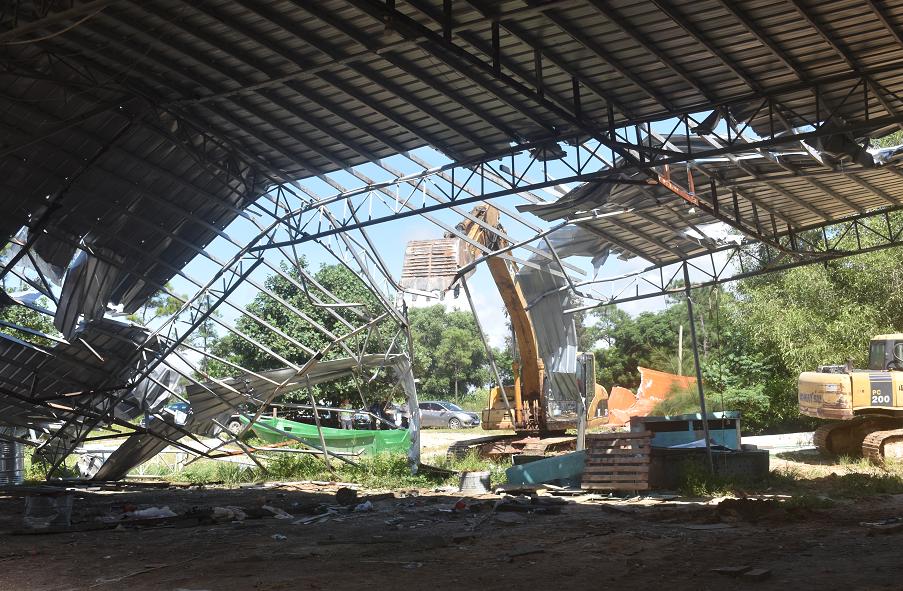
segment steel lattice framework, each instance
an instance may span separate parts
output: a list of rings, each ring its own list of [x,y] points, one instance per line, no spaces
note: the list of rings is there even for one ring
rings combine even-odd
[[[43,450],[56,466],[99,424],[131,425],[118,416],[140,383],[174,394],[161,369],[178,374],[229,408],[235,406],[185,367],[197,362],[189,336],[210,321],[301,375],[313,369],[281,357],[215,313],[220,309],[265,326],[314,358],[322,354],[236,303],[235,291],[246,288],[274,299],[266,278],[281,276],[334,315],[352,305],[286,272],[309,249],[321,250],[356,273],[381,304],[381,313],[364,319],[341,316],[341,333],[331,332],[284,301],[278,302],[350,359],[407,353],[406,319],[392,301],[398,287],[367,228],[415,215],[454,234],[448,213],[473,220],[468,205],[491,200],[512,220],[505,252],[479,251],[527,266],[553,261],[568,290],[600,305],[671,293],[686,274],[703,285],[896,245],[901,235],[896,213],[903,203],[896,152],[868,150],[868,141],[903,127],[903,2],[895,0],[699,0],[504,0],[148,0],[18,1],[0,11],[0,200],[6,213],[0,223],[8,247],[0,276],[21,282],[43,300],[8,294],[2,303],[52,317],[60,335],[43,334],[7,321],[0,349],[0,423],[18,427],[61,423]],[[650,263],[631,276],[585,279],[550,246],[554,229],[576,225],[599,238],[599,248]],[[181,300],[181,310],[147,330],[110,325],[106,310],[136,311],[161,290]],[[379,329],[391,325],[395,337],[386,352],[352,347],[349,341]],[[710,238],[704,229],[714,223],[731,229],[734,242]],[[165,444],[198,434],[178,430],[154,433]],[[194,291],[184,298],[167,287],[175,277]],[[186,270],[197,260],[209,265],[201,275]]]

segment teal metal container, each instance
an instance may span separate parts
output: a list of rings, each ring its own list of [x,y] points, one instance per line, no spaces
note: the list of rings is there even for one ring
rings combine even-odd
[[[548,483],[558,484],[562,486],[579,486],[581,481],[585,465],[585,451],[578,451],[562,455],[554,456],[511,467],[506,470],[507,483],[515,485],[528,485]]]

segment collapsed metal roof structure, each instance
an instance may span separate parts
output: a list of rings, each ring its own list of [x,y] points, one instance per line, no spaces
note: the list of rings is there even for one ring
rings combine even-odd
[[[650,262],[644,272],[609,280],[619,287],[596,301],[613,302],[672,291],[677,267],[692,265],[703,283],[743,276],[743,257],[755,257],[755,273],[900,243],[901,228],[891,214],[903,203],[894,151],[868,151],[866,141],[903,126],[903,3],[895,0],[618,0],[279,0],[68,0],[19,0],[0,13],[0,200],[6,214],[0,224],[7,247],[1,277],[15,277],[40,296],[6,296],[3,306],[24,306],[52,318],[60,338],[5,321],[0,350],[0,425],[46,429],[56,424],[42,449],[57,465],[97,425],[115,423],[128,404],[148,410],[173,387],[164,370],[198,384],[192,372],[190,333],[206,322],[214,322],[301,375],[313,367],[292,364],[214,314],[218,307],[253,316],[231,298],[242,285],[277,300],[264,281],[278,274],[332,314],[341,316],[341,335],[304,318],[349,359],[380,353],[403,354],[406,320],[390,300],[398,285],[366,231],[367,227],[416,215],[453,232],[434,212],[447,209],[465,217],[470,203],[512,195],[543,219],[590,229],[611,251]],[[354,304],[319,288],[298,262],[304,248],[320,248],[360,276],[384,308],[377,315],[354,314]],[[128,326],[103,317],[110,310],[134,313],[176,276],[194,287],[176,314],[150,329]],[[511,237],[516,247],[500,254],[529,267],[554,260],[562,278],[575,269],[547,248]],[[387,323],[399,334],[389,351],[357,350],[348,342]],[[548,239],[549,228],[508,208],[524,235]],[[711,238],[700,226],[718,223],[744,241]],[[200,276],[186,274],[186,264],[203,258],[217,270]],[[593,279],[559,285],[590,298]],[[427,146],[443,154],[437,166],[413,150]],[[246,241],[225,230],[241,222],[256,236]],[[839,237],[863,234],[855,249],[838,250]],[[295,342],[314,361],[324,353]],[[285,260],[300,274],[300,280],[280,267]],[[315,178],[331,195],[303,180]],[[278,334],[280,327],[252,318]]]

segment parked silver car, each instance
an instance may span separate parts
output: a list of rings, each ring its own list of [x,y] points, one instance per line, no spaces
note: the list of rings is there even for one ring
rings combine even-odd
[[[477,427],[480,423],[480,415],[466,411],[455,404],[447,401],[425,401],[419,403],[422,427],[446,427],[454,429],[465,427]]]

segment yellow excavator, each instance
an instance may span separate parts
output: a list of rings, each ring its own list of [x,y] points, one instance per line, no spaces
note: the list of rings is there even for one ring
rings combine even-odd
[[[852,364],[819,367],[818,371],[802,373],[799,378],[798,391],[800,412],[804,415],[833,420],[815,430],[814,442],[817,449],[825,455],[861,455],[879,464],[887,458],[903,459],[903,334],[877,335],[870,340],[868,369],[854,369]]]
[[[549,416],[544,379],[544,364],[538,353],[536,337],[523,294],[515,280],[516,264],[500,256],[491,256],[485,261],[509,315],[519,359],[513,363],[514,384],[491,388],[488,407],[482,411],[481,423],[484,430],[515,430],[515,436],[492,436],[462,441],[449,448],[448,456],[461,456],[476,448],[482,455],[502,455],[514,453],[541,453],[571,449],[576,439],[565,435],[565,430],[577,427],[577,419],[565,420]],[[489,205],[480,205],[472,209],[469,217],[456,227],[457,233],[468,238],[461,241],[465,253],[458,262],[472,261],[483,254],[474,244],[480,244],[494,251],[510,245],[500,234],[505,231],[500,222],[498,209]],[[608,419],[600,412],[608,398],[608,392],[594,381],[594,361],[591,353],[578,354],[578,388],[589,401],[587,412],[587,427],[603,424]],[[402,281],[417,269],[422,278],[429,270],[448,269],[434,258],[440,251],[450,252],[451,248],[422,248],[418,252],[429,253],[434,257],[428,264],[423,260],[415,261],[411,254],[416,251],[408,246]],[[443,240],[462,240],[448,232]]]

